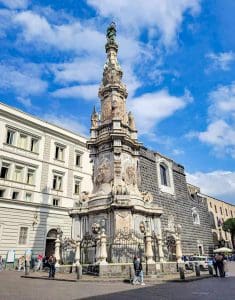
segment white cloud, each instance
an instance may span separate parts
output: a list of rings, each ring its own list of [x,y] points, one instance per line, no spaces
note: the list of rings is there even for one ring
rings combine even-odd
[[[4,64],[0,64],[0,87],[4,89],[13,90],[18,94],[22,96],[29,95],[34,95],[39,94],[43,92],[47,89],[47,83],[40,79],[40,71],[36,65],[32,64],[25,64],[21,61],[21,68],[16,65]]]
[[[173,155],[179,156],[177,155],[182,155],[186,152],[183,151],[185,150],[179,149],[175,148],[177,149],[173,149],[172,154],[173,152]]]
[[[174,114],[178,110],[183,109],[192,99],[187,90],[184,96],[178,97],[170,95],[167,90],[161,90],[153,93],[148,93],[136,98],[129,100],[129,106],[130,110],[134,113],[136,120],[137,125],[138,123],[138,128],[141,134],[149,134],[158,123],[162,120],[169,117]]]
[[[101,60],[97,59],[94,57],[84,57],[82,58],[77,58],[71,62],[67,62],[62,64],[55,64],[51,66],[51,70],[52,70],[55,76],[56,81],[61,83],[78,82],[83,83],[100,81],[100,79],[102,75],[102,64]]]
[[[209,53],[205,56],[208,57],[210,59],[211,63],[211,64],[207,70],[206,68],[206,72],[208,72],[212,70],[217,70],[217,69],[225,71],[229,70],[230,68],[231,63],[235,60],[235,56],[234,52],[231,51],[229,52],[213,53]]]
[[[21,97],[17,97],[17,101],[27,108],[28,109],[32,108],[32,103],[30,98]]]
[[[206,131],[198,133],[198,138],[203,142],[205,142],[213,145],[218,147],[235,146],[235,130],[224,121],[222,120],[217,120],[217,121],[210,123]]]
[[[183,16],[187,11],[192,15],[194,15],[200,11],[200,0],[170,0],[166,1],[158,0],[145,1],[139,0],[131,1],[133,0],[121,0],[117,1],[113,0],[105,0],[101,1],[97,0],[88,0],[86,1],[97,10],[101,16],[111,18],[127,30],[133,35],[138,35],[144,27],[148,29],[150,39],[153,39],[160,34],[161,41],[166,47],[174,44],[181,26],[183,20]]]
[[[214,148],[213,149],[217,155],[224,155],[228,154],[235,158],[235,81],[231,85],[225,86],[221,86],[216,89],[209,94],[209,100],[210,104],[208,110],[208,125],[205,131],[191,133],[191,137],[197,137],[200,141],[210,145]],[[190,137],[190,133],[188,136]]]
[[[210,119],[225,118],[235,118],[235,82],[233,82],[229,85],[225,86],[220,86],[209,94],[209,99],[210,103],[209,110],[209,115]]]
[[[105,41],[105,36],[101,33],[91,27],[83,26],[79,21],[60,25],[50,24],[44,16],[41,16],[31,11],[25,11],[17,14],[14,18],[14,22],[22,27],[23,32],[22,32],[24,39],[28,42],[34,42],[37,44],[42,44],[50,46],[55,47],[60,50],[67,51],[74,51],[81,54],[85,52],[94,53],[100,53],[103,48]]]
[[[53,96],[59,98],[68,98],[77,99],[81,98],[85,100],[94,100],[98,98],[98,85],[94,84],[90,84],[92,85],[79,85],[63,88],[57,90],[52,93]]]
[[[197,172],[190,174],[186,174],[187,178],[187,182],[188,182],[197,186],[201,188],[201,192],[208,195],[213,196],[216,198],[227,201],[232,201],[235,205],[235,197],[234,199],[235,191],[235,172],[219,170],[215,171],[206,173],[201,172]]]
[[[1,3],[7,7],[11,9],[23,9],[27,8],[29,4],[29,0],[0,0],[0,4]]]
[[[70,115],[63,115],[57,114],[49,113],[44,115],[41,117],[49,122],[61,127],[77,133],[80,134],[88,136],[88,132],[89,132],[88,128],[76,118],[74,116]]]
[[[92,23],[87,24],[72,20],[66,24],[56,25],[49,22],[46,18],[31,11],[24,11],[15,15],[14,22],[22,28],[21,38],[30,43],[39,49],[41,48],[49,50],[51,46],[62,51],[69,51],[74,53],[75,57],[64,63],[49,65],[49,68],[55,76],[55,80],[62,84],[77,82],[82,83],[96,83],[100,82],[102,75],[102,67],[105,62],[105,53],[104,49],[105,41],[105,34],[97,30]],[[122,46],[119,55],[124,73],[124,81],[128,86],[129,94],[133,95],[136,89],[140,86],[140,82],[134,74],[133,67],[141,61],[143,57],[151,57],[151,52],[147,46],[144,46],[135,39],[127,37],[120,33],[117,38]]]

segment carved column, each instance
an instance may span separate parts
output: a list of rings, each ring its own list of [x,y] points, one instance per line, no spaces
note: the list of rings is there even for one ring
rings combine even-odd
[[[182,226],[179,224],[178,224],[175,229],[176,233],[176,258],[178,263],[182,262],[182,253],[181,238]]]
[[[95,239],[96,247],[95,259],[96,257],[96,263],[97,265],[100,261],[100,247],[101,249],[100,245],[101,239],[100,240],[100,235],[99,233]]]
[[[178,263],[182,262],[182,252],[181,241],[179,236],[177,236],[176,241],[176,258]]]
[[[164,255],[163,248],[162,237],[160,233],[157,238],[158,244],[158,248],[159,260],[160,262],[164,262]]]
[[[60,260],[60,245],[61,243],[59,238],[57,235],[57,238],[55,242],[55,254],[56,262],[56,266],[59,266]]]
[[[156,262],[153,259],[152,241],[152,239],[151,233],[149,229],[150,228],[148,228],[145,233],[145,252],[146,260],[147,264],[152,264]]]
[[[106,248],[107,241],[107,237],[105,233],[105,229],[103,228],[102,227],[100,238],[100,255],[99,264],[107,264],[107,246]]]
[[[74,261],[74,265],[79,266],[80,264],[80,250],[81,240],[78,235],[78,238],[76,242],[75,255]]]

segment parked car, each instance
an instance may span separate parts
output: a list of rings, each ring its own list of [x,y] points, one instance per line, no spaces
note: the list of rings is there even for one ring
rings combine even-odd
[[[189,269],[194,270],[196,265],[198,265],[201,271],[209,269],[208,268],[208,264],[210,264],[210,258],[206,256],[192,256],[188,258],[189,259],[185,261],[185,269]]]

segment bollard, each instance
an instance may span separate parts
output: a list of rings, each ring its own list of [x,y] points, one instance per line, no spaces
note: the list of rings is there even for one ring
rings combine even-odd
[[[195,265],[195,268],[196,276],[198,276],[199,278],[200,274],[200,267],[197,265]]]
[[[25,276],[28,276],[30,272],[30,262],[29,261],[25,261]]]
[[[79,264],[77,267],[77,280],[80,280],[82,277],[82,266]]]
[[[179,271],[180,277],[181,280],[185,280],[185,275],[184,268],[183,267],[179,267]]]
[[[209,274],[212,276],[213,276],[213,268],[210,264],[208,267]]]

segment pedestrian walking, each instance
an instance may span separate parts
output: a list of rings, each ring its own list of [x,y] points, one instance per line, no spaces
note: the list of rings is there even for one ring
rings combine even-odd
[[[4,264],[2,256],[0,256],[0,273],[3,269],[3,264]]]
[[[24,272],[25,270],[25,256],[21,256],[20,258],[19,256],[18,263],[18,271],[21,271],[23,269]]]
[[[55,276],[55,271],[56,271],[55,269],[56,259],[54,255],[51,255],[48,260],[49,268],[49,278],[54,278]]]
[[[213,262],[212,260],[214,270],[215,272],[215,276],[218,277],[218,267],[216,258],[216,254],[213,258]]]
[[[145,285],[144,281],[143,280],[143,269],[141,261],[139,257],[135,256],[133,262],[135,274],[134,277],[132,284],[133,282],[133,285],[141,283],[139,284],[144,285]]]
[[[224,273],[224,277],[228,277],[229,276],[228,271],[229,273],[228,266],[228,260],[226,259],[224,259],[223,262]]]
[[[216,254],[216,260],[219,272],[220,277],[224,277],[224,262],[223,264],[224,258],[223,256],[220,252],[217,256]]]
[[[37,263],[35,269],[35,271],[39,271],[42,267],[42,263],[43,257],[41,254],[38,254],[37,257]]]

